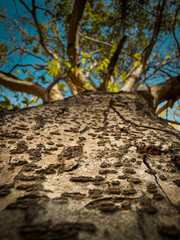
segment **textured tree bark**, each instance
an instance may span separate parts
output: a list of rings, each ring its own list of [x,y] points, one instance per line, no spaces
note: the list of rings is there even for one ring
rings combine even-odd
[[[144,103],[141,95],[129,93],[112,94],[103,92],[85,92],[74,97],[36,107],[1,113],[0,138],[1,142],[0,177],[0,231],[1,239],[15,239],[32,240],[46,239],[50,240],[61,239],[87,239],[140,240],[179,239],[180,233],[180,179],[179,175],[180,161],[180,132],[171,127],[164,121],[158,118],[148,106]]]

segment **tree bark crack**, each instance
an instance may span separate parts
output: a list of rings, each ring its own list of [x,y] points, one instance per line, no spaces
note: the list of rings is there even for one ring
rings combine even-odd
[[[128,120],[121,115],[116,109],[114,106],[110,105],[110,106],[113,110],[118,116],[119,118],[123,120],[124,124],[125,122],[135,126],[135,127],[140,128],[145,128],[153,130],[161,131],[167,133],[169,133],[175,136],[179,139],[180,139],[180,136],[176,133],[166,129],[161,129],[154,127],[142,125],[140,127],[138,124],[131,122],[133,121]]]
[[[176,205],[172,203],[172,202],[165,191],[164,190],[160,184],[156,175],[156,173],[154,173],[154,171],[151,167],[147,161],[147,154],[143,154],[143,162],[146,167],[151,171],[151,173],[154,177],[155,181],[163,193],[170,204],[174,209],[178,211],[178,209]]]

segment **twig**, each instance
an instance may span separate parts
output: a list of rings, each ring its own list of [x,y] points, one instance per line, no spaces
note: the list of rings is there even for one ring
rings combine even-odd
[[[44,69],[45,66],[40,64],[16,64],[9,72],[9,73],[13,71],[16,67],[29,67],[29,66],[34,68],[38,70],[40,70]]]
[[[102,44],[109,47],[113,47],[113,45],[103,41],[95,39],[91,37],[86,36],[80,33],[79,34],[80,36],[86,39],[97,43]]]

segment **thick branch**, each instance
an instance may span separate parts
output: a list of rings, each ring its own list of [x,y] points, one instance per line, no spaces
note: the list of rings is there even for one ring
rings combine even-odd
[[[43,100],[43,102],[47,102],[52,101],[63,99],[63,97],[60,92],[54,84],[51,88],[50,88],[48,92],[47,91],[45,88],[37,84],[36,83],[23,81],[16,78],[12,75],[8,73],[3,73],[1,70],[0,72],[0,84],[1,84],[8,89],[14,91],[23,92],[34,95]]]
[[[112,75],[117,61],[122,48],[123,48],[124,43],[126,40],[126,36],[123,36],[121,40],[120,40],[116,50],[113,55],[108,66],[106,75],[103,82],[101,84],[98,89],[99,90],[104,91],[106,90],[108,85],[108,81],[110,80],[111,75]]]
[[[153,47],[155,44],[157,40],[157,39],[160,29],[162,21],[162,14],[165,6],[166,0],[163,0],[162,6],[161,7],[159,2],[157,9],[157,15],[155,23],[154,28],[153,34],[148,46],[146,48],[144,51],[144,53],[142,59],[142,63],[145,65],[152,51]]]
[[[173,102],[174,102],[180,98],[180,75],[176,76],[178,77],[173,77],[168,80],[165,82],[152,86],[151,87],[151,93],[154,98],[154,106],[156,107],[162,102],[168,100],[173,100]]]
[[[85,6],[86,0],[75,0],[71,17],[70,22],[70,24],[68,32],[68,45],[67,52],[69,59],[69,60],[73,66],[77,66],[80,65],[79,54],[79,34],[81,23],[81,21],[83,14]]]
[[[131,91],[134,85],[139,81],[140,77],[146,68],[147,62],[150,55],[155,44],[157,40],[158,35],[160,30],[162,19],[162,15],[163,11],[166,1],[167,0],[163,0],[162,6],[161,7],[159,2],[157,9],[157,15],[155,23],[153,32],[152,37],[150,40],[148,45],[145,49],[142,57],[141,64],[133,73],[126,83],[124,85],[122,89],[120,90],[125,91]]]
[[[5,87],[13,91],[26,92],[28,94],[32,94],[38,97],[43,99],[44,102],[45,100],[45,88],[44,88],[39,85],[35,83],[22,81],[15,78],[10,77],[5,74],[4,75],[1,71],[0,73],[0,84],[1,84]]]
[[[69,78],[72,84],[76,89],[77,92],[80,92],[85,90],[85,83],[87,83],[88,82],[85,76],[79,69],[80,64],[79,49],[79,34],[81,23],[81,21],[83,14],[85,6],[86,0],[75,0],[72,13],[71,16],[69,28],[68,33],[68,43],[67,52],[69,59],[70,62],[75,70],[74,72],[71,71],[69,75]]]
[[[142,63],[138,68],[136,68],[128,79],[128,80],[121,89],[123,91],[127,91],[127,92],[131,91],[136,82],[138,81],[144,70],[144,67]]]

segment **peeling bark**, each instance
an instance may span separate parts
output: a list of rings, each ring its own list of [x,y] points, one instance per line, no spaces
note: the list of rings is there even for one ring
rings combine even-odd
[[[90,91],[70,98],[36,107],[0,113],[0,141],[0,226],[1,238],[8,240],[15,239],[19,240],[62,239],[70,240],[79,239],[102,240],[107,239],[120,240],[130,240],[135,239],[142,240],[179,239],[180,231],[180,207],[179,203],[180,197],[180,180],[179,176],[180,164],[180,136],[179,132],[157,117],[149,107],[143,103],[141,94],[125,93],[90,92]]]

